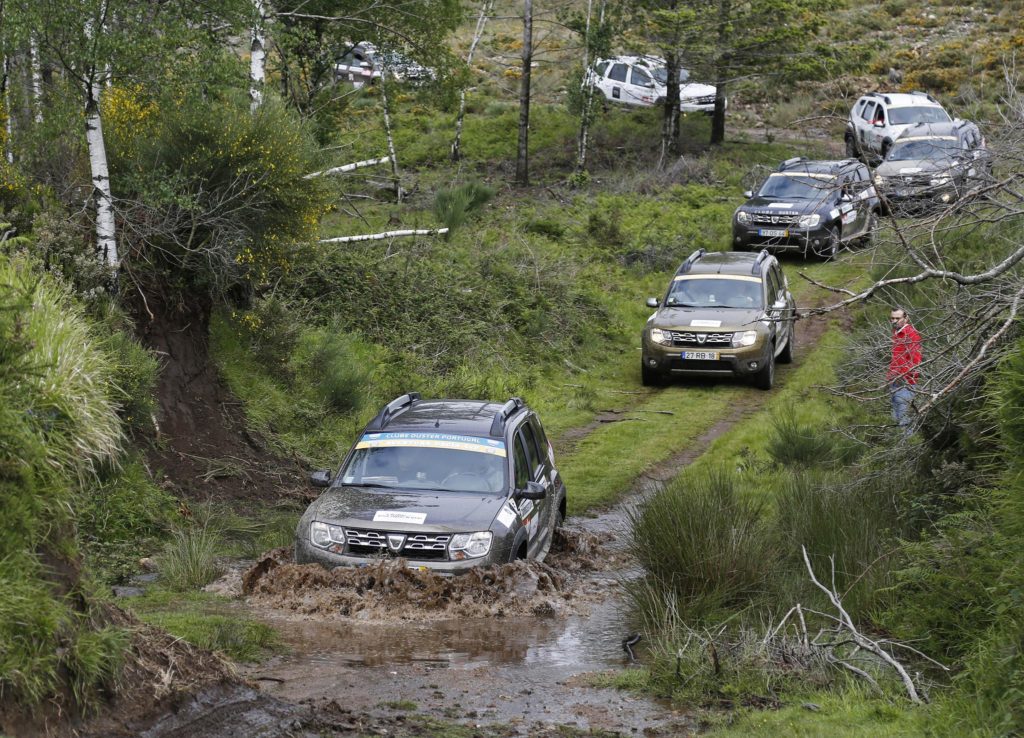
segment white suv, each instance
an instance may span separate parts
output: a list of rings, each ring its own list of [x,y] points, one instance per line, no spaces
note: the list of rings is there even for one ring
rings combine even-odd
[[[651,56],[621,56],[611,59],[598,60],[589,70],[585,83],[592,85],[603,94],[606,100],[634,106],[653,106],[662,104],[667,93],[667,72],[664,59]],[[713,113],[716,91],[714,86],[689,81],[689,70],[680,69],[680,111]]]
[[[852,108],[845,132],[846,153],[848,157],[859,157],[866,161],[883,159],[892,143],[909,127],[918,123],[946,123],[952,119],[939,102],[927,93],[915,91],[911,93],[887,93],[871,92],[862,96]]]

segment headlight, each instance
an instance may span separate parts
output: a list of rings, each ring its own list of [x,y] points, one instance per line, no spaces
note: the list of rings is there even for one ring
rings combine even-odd
[[[664,345],[672,345],[672,336],[671,332],[655,328],[650,330],[650,338],[655,342]]]
[[[749,214],[745,211],[739,210],[736,214],[736,219],[738,223],[747,223],[751,220]]]
[[[874,177],[874,182],[875,186],[880,187],[884,185],[885,181],[882,175],[876,173]]]
[[[806,228],[812,228],[818,226],[821,220],[820,215],[816,214],[808,215],[800,216],[798,223],[799,227]]]
[[[492,542],[492,533],[488,532],[462,533],[453,535],[449,544],[449,554],[451,559],[458,560],[481,557],[488,553]]]
[[[933,186],[938,186],[946,184],[951,181],[951,176],[947,174],[935,177],[930,180],[930,184]]]
[[[746,331],[734,333],[733,336],[732,345],[735,347],[741,347],[753,345],[757,339],[757,331]]]
[[[344,543],[344,530],[337,526],[333,526],[320,522],[312,522],[310,528],[310,541],[316,546],[323,548],[328,548],[334,543]]]

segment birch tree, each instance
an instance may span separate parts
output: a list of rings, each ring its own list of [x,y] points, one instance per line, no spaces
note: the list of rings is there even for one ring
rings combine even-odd
[[[482,0],[478,17],[471,43],[465,60],[466,66],[471,69],[474,53],[483,35],[484,29],[493,5],[493,0]],[[451,161],[457,161],[461,159],[461,138],[466,105],[466,89],[464,85],[460,91],[459,109],[456,118],[454,139],[451,148]]]
[[[516,168],[516,183],[526,187],[529,183],[529,163],[528,152],[531,85],[531,72],[533,52],[533,13],[532,0],[524,0],[523,13],[523,30],[522,61],[520,85],[520,110],[519,114]]]
[[[250,55],[250,90],[251,112],[255,112],[262,103],[263,99],[263,90],[265,82],[266,42],[264,29],[265,17],[264,0],[253,0],[253,22],[251,34]]]

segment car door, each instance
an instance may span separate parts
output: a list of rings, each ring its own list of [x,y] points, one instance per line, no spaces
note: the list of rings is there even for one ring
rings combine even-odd
[[[868,219],[869,209],[866,205],[865,196],[868,183],[861,180],[856,169],[840,175],[842,183],[842,191],[849,200],[849,204],[853,206],[852,211],[844,214],[843,229],[844,238],[855,235],[863,234]]]
[[[887,113],[885,105],[881,102],[877,102],[868,130],[869,142],[871,149],[881,155],[883,146],[883,141],[886,135]]]
[[[628,96],[627,102],[632,105],[643,106],[649,106],[654,104],[656,97],[656,86],[652,76],[644,67],[630,66],[628,84],[623,87],[624,96]]]
[[[625,63],[616,62],[611,65],[607,72],[603,89],[607,98],[616,101],[627,102],[623,95],[623,90],[627,81],[628,67]]]
[[[857,132],[863,149],[869,147],[870,143],[869,133],[872,129],[872,123],[877,104],[873,101],[867,101],[864,105],[857,122]]]
[[[767,288],[770,308],[779,303],[785,303],[787,307],[779,310],[772,310],[771,315],[772,319],[776,321],[776,349],[780,350],[791,338],[793,330],[793,311],[788,306],[792,301],[788,291],[788,287],[785,279],[777,262],[771,266],[768,273]]]
[[[528,480],[540,484],[546,491],[545,498],[538,500],[520,500],[520,512],[528,531],[529,539],[528,548],[532,557],[547,549],[551,537],[551,507],[554,494],[546,463],[546,454],[542,455],[536,435],[529,422],[523,422],[516,434],[516,443],[521,443],[528,463]],[[529,510],[523,512],[524,506],[529,506]]]

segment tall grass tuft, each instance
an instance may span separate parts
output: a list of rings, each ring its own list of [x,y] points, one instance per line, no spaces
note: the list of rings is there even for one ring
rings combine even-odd
[[[120,674],[126,648],[129,644],[129,634],[124,628],[106,627],[94,630],[86,629],[80,630],[77,638],[68,652],[67,665],[71,678],[72,691],[77,705],[86,712],[97,706],[101,691],[112,686]]]
[[[220,536],[209,524],[201,524],[175,531],[159,557],[158,566],[162,580],[168,588],[178,591],[183,591],[200,588],[213,581],[222,574],[223,570],[216,558],[221,541]]]
[[[723,469],[711,469],[698,474],[684,475],[651,497],[645,506],[630,512],[630,547],[657,585],[682,599],[693,612],[701,612],[728,604],[736,604],[765,590],[767,579],[778,558],[777,550],[764,524],[762,501],[740,495],[733,472]]]
[[[783,466],[793,466],[808,467],[850,463],[855,457],[858,451],[856,445],[835,433],[822,428],[820,424],[802,421],[798,416],[794,407],[791,406],[772,416],[772,428],[767,438],[766,451],[777,462]]]

